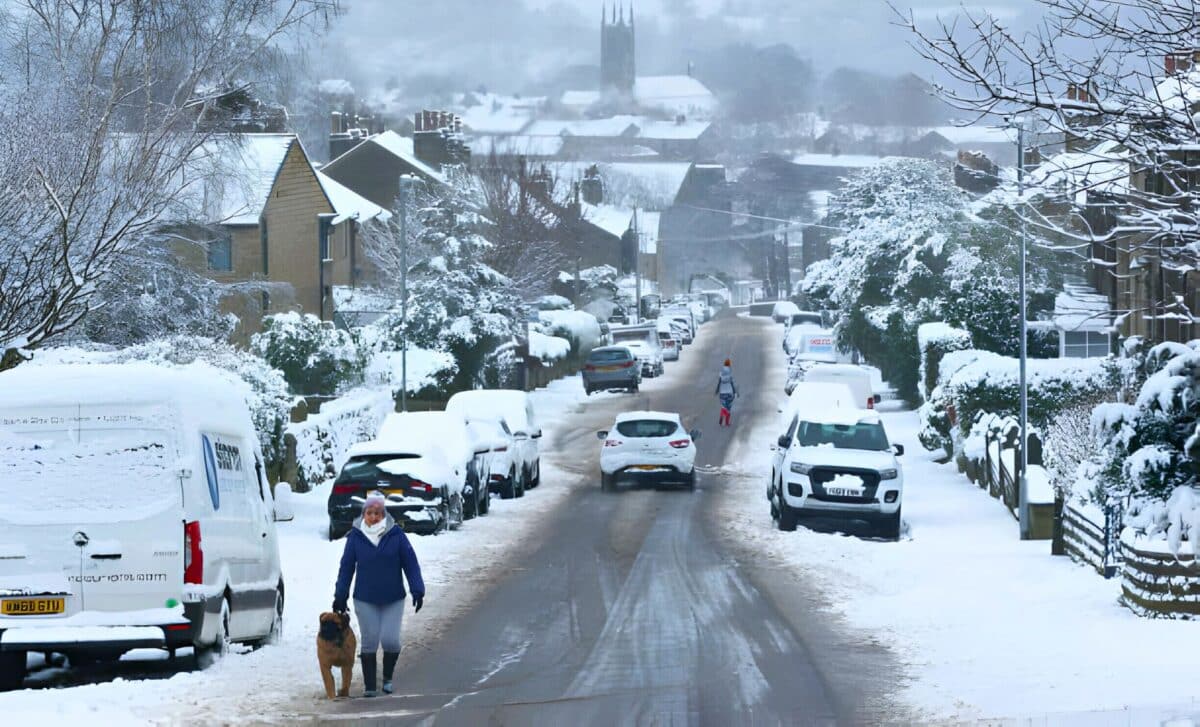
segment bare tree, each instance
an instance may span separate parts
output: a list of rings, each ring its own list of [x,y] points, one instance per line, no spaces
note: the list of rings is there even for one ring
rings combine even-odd
[[[1121,310],[1122,314],[1141,312],[1151,320],[1192,319],[1183,299],[1186,290],[1172,290],[1171,279],[1194,269],[1200,257],[1200,207],[1195,203],[1200,186],[1200,154],[1194,151],[1200,136],[1200,7],[1195,0],[1039,0],[1046,14],[1036,31],[1017,38],[992,14],[961,9],[953,20],[939,20],[930,31],[918,26],[911,14],[898,16],[912,34],[916,51],[944,71],[949,81],[937,86],[938,92],[955,107],[976,117],[1029,116],[1065,137],[1070,154],[1061,155],[1039,191],[1059,195],[1053,204],[1023,205],[1021,213],[1045,235],[1116,278],[1124,275],[1116,260],[1142,257],[1156,261],[1150,286],[1157,291],[1146,310]]]
[[[558,179],[545,168],[531,172],[523,159],[511,160],[498,158],[494,153],[482,166],[477,176],[482,213],[490,223],[490,228],[484,235],[494,244],[486,259],[491,266],[517,283],[527,298],[546,293],[567,260],[561,243],[560,220],[565,201],[560,193]]]
[[[9,6],[0,45],[0,257],[0,370],[15,366],[25,357],[21,352],[75,326],[87,314],[96,289],[130,247],[155,228],[184,195],[189,182],[186,169],[191,157],[217,130],[205,122],[224,92],[244,86],[260,61],[291,32],[327,22],[338,9],[338,0],[14,0]]]

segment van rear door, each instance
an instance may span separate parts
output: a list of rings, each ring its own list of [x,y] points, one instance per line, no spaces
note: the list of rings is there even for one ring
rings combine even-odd
[[[64,405],[20,412],[6,411],[0,417],[0,554],[0,573],[7,588],[56,580],[67,583],[70,593],[64,600],[63,613],[86,611],[139,611],[166,607],[171,599],[182,601],[183,535],[179,453],[169,408],[162,405]]]

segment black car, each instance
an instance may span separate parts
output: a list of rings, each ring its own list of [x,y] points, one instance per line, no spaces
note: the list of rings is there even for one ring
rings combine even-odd
[[[353,453],[333,484],[327,505],[330,521],[328,533],[331,540],[342,537],[352,529],[354,521],[360,514],[368,491],[378,490],[384,493],[388,512],[406,531],[421,534],[435,533],[461,524],[463,513],[461,496],[451,492],[448,486],[431,484],[415,476],[423,467],[422,458],[391,453]],[[404,467],[388,466],[389,461]]]

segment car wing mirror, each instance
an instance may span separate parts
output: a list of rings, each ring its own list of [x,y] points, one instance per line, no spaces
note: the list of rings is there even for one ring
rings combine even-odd
[[[900,444],[893,444],[893,449],[896,456],[903,456],[905,451],[904,445]]]
[[[597,432],[597,439],[602,440],[607,439],[609,432],[606,430],[602,430]]]
[[[789,446],[790,442],[790,438],[786,435],[780,435],[777,441],[778,446],[785,449]]]

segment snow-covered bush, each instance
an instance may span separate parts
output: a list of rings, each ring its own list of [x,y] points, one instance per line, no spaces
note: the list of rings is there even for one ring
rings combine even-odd
[[[972,348],[972,338],[969,332],[949,325],[943,322],[932,322],[918,326],[917,337],[920,354],[920,377],[923,399],[928,400],[938,382],[938,367],[943,356],[947,353]]]
[[[384,418],[396,408],[390,389],[386,388],[359,389],[348,392],[343,396],[322,406],[319,412],[308,416],[304,422],[291,424],[286,429],[296,440],[296,464],[295,483],[303,492],[337,474],[339,468],[344,464],[348,450],[354,444],[374,438]]]
[[[548,335],[532,330],[529,333],[529,354],[545,363],[552,363],[566,358],[571,353],[572,343],[566,339]]]
[[[263,332],[252,336],[251,347],[256,354],[281,371],[293,392],[299,395],[333,395],[344,389],[361,383],[366,363],[366,353],[355,333],[335,328],[312,315],[289,312],[266,316],[263,321]]]
[[[541,333],[569,340],[571,354],[577,357],[585,356],[594,348],[600,345],[602,335],[598,320],[594,315],[585,311],[567,310],[543,310],[539,313]]]

